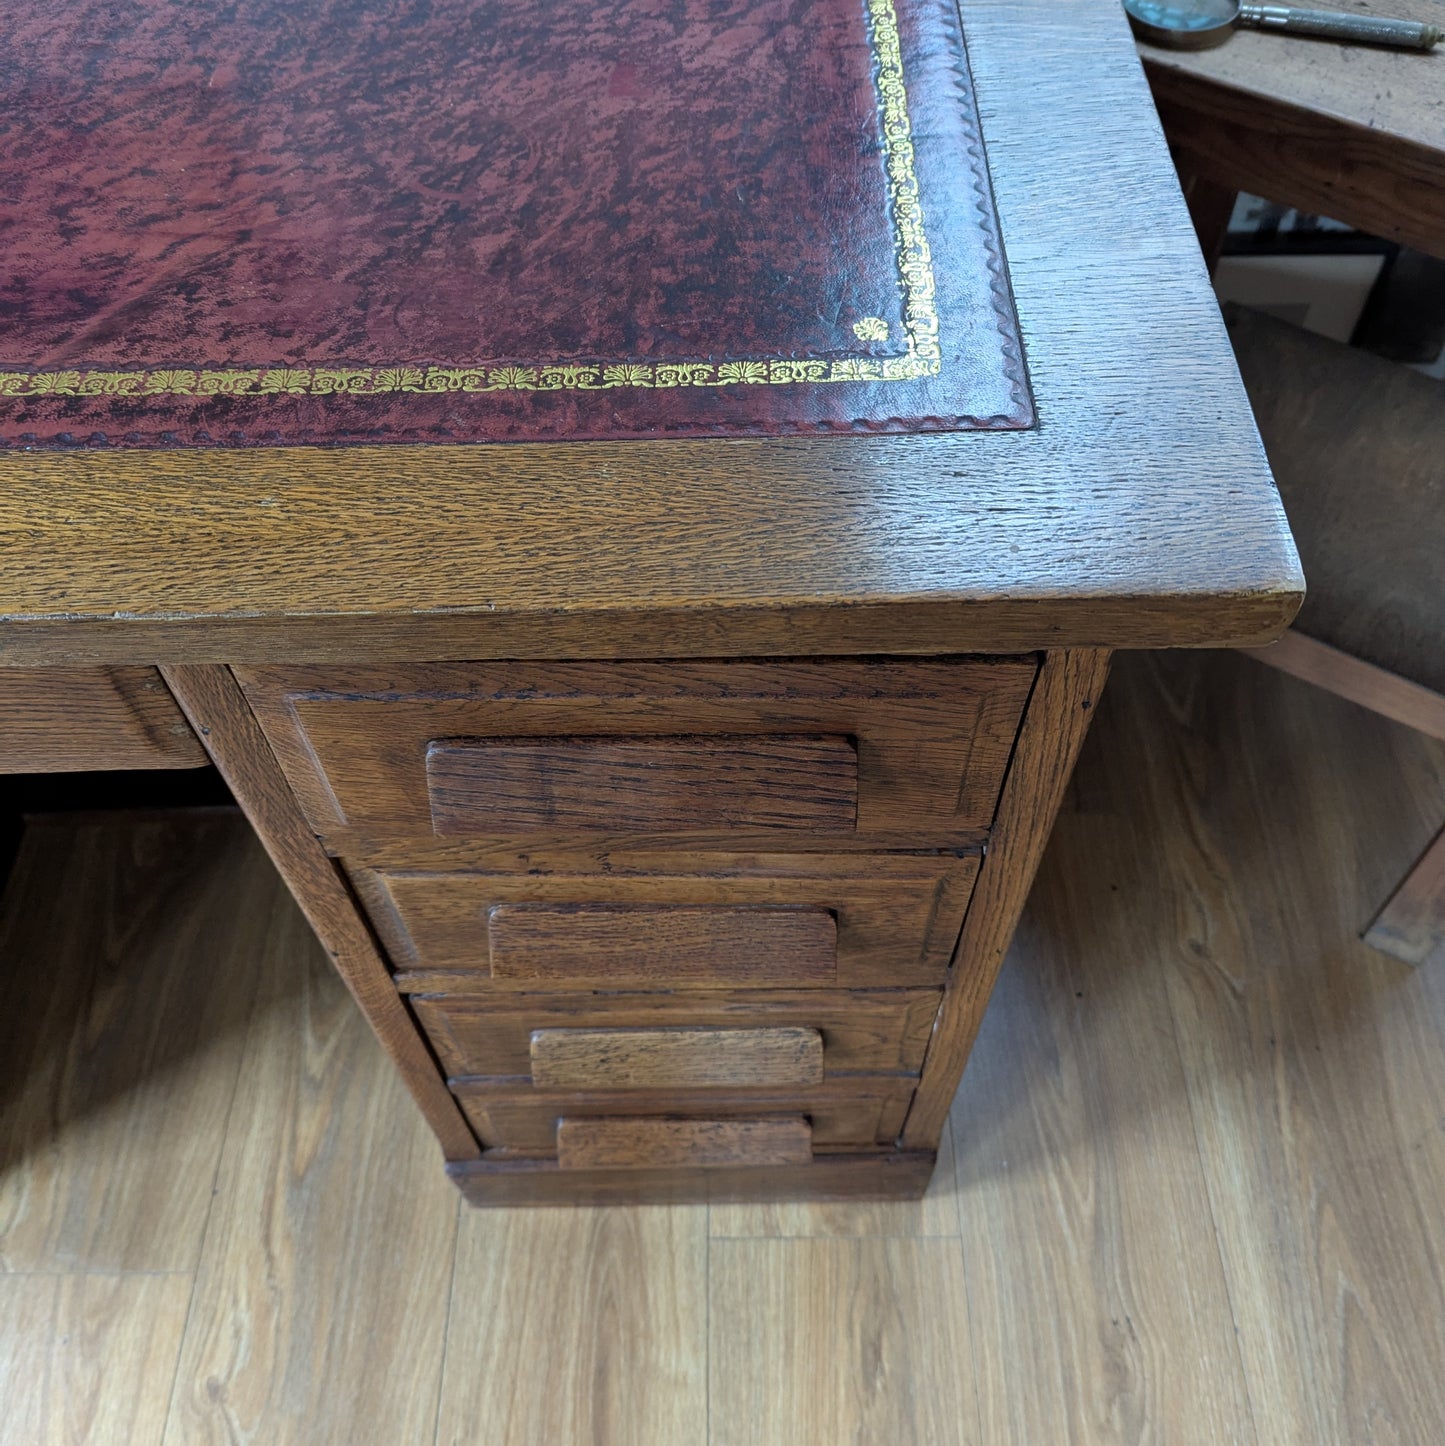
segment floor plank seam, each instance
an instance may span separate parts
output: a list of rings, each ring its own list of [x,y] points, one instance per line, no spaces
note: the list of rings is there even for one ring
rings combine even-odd
[[[704,1412],[705,1440],[708,1446],[712,1446],[713,1437],[711,1407],[713,1358],[711,1313],[713,1293],[713,1283],[711,1270],[712,1224],[713,1207],[710,1203],[705,1207],[704,1298],[705,1359],[704,1364]]]
[[[1164,993],[1175,1051],[1183,1077],[1192,1133],[1201,1173],[1206,1183],[1205,1195],[1220,1273],[1233,1327],[1233,1343],[1237,1367],[1249,1410],[1249,1422],[1254,1442],[1259,1446],[1259,1426],[1252,1382],[1245,1364],[1241,1330],[1231,1273],[1226,1262],[1215,1199],[1215,1182],[1202,1143],[1194,1091],[1190,1087],[1179,1037],[1179,1025],[1172,996],[1166,982]]]
[[[82,1265],[73,1269],[46,1269],[0,1270],[0,1282],[9,1280],[86,1278],[105,1279],[194,1277],[196,1271],[183,1269],[163,1270],[120,1269]]]
[[[945,1126],[949,1136],[951,1164],[953,1172],[954,1197],[957,1232],[956,1238],[964,1293],[965,1314],[974,1387],[975,1433],[974,1439],[981,1445],[985,1442],[981,1382],[983,1378],[979,1356],[978,1342],[980,1338],[975,1315],[964,1233],[962,1186],[959,1174],[961,1157],[954,1118],[955,1111],[950,1114]]]
[[[192,1287],[178,1343],[177,1353],[161,1441],[170,1437],[172,1422],[176,1415],[181,1368],[189,1335],[209,1237],[214,1217],[221,1173],[230,1140],[251,1031],[258,1010],[263,1004],[259,975],[247,1010],[242,1048],[238,1049],[224,1125],[216,1154],[209,1199],[191,1274]]]
[[[962,1240],[959,1232],[924,1232],[884,1233],[864,1231],[855,1233],[829,1232],[785,1235],[772,1233],[758,1234],[735,1234],[719,1233],[715,1238],[721,1241],[732,1242],[736,1241],[749,1242],[811,1242],[825,1240],[866,1241]]]
[[[467,1208],[463,1200],[458,1198],[455,1209],[451,1269],[448,1275],[448,1289],[444,1320],[441,1356],[437,1372],[436,1387],[436,1404],[434,1414],[433,1446],[440,1446],[440,1432],[445,1391],[445,1380],[451,1341],[452,1311],[456,1293],[456,1282],[463,1210]]]
[[[1216,1202],[1217,1186],[1202,1139],[1199,1111],[1202,1106],[1192,1087],[1180,1032],[1180,1026],[1171,979],[1177,979],[1177,967],[1172,961],[1163,979],[1163,998],[1169,1021],[1171,1041],[1184,1090],[1189,1116],[1191,1134],[1201,1175],[1205,1183],[1205,1198],[1218,1266],[1233,1329],[1233,1353],[1248,1409],[1250,1430],[1256,1446],[1259,1442],[1259,1418],[1252,1381],[1245,1362],[1239,1314],[1234,1283],[1226,1258]],[[1148,674],[1152,695],[1157,699],[1163,689],[1160,673],[1151,658]],[[1177,810],[1177,817],[1184,818],[1188,813],[1182,803]]]

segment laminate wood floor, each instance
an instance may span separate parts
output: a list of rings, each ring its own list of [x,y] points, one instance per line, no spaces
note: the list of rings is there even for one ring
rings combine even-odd
[[[462,1209],[424,1126],[238,815],[221,813],[32,821],[0,913],[0,1443],[483,1443],[487,1446],[792,1446],[1113,1442],[1438,1443],[1445,1441],[1445,972],[1408,969],[1358,943],[1356,932],[1445,817],[1445,749],[1242,658],[1181,655],[1120,660],[959,1097],[934,1189],[921,1204],[476,1212]]]

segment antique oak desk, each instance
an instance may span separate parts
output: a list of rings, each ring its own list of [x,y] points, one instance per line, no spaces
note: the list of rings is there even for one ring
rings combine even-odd
[[[476,1203],[906,1195],[924,1189],[951,1100],[1115,648],[1261,643],[1285,628],[1301,596],[1299,570],[1127,31],[1115,0],[965,0],[882,0],[431,4],[197,7],[76,1],[21,23],[0,117],[5,226],[0,232],[0,714],[10,768],[217,763],[416,1098],[460,1187]]]

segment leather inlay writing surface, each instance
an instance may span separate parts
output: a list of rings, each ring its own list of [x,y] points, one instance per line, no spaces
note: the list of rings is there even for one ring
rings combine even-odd
[[[316,0],[303,6],[248,0],[220,9],[168,0],[70,0],[15,19],[0,67],[0,179],[9,212],[0,228],[0,436],[9,446],[505,440],[1030,426],[1033,416],[953,0],[382,0]]]

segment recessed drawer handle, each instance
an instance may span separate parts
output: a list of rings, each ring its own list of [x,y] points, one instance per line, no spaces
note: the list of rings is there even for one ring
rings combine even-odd
[[[543,829],[689,830],[728,828],[852,830],[857,818],[857,753],[849,737],[828,735],[693,735],[668,737],[580,737],[447,739],[430,742],[426,757],[427,782],[434,833],[445,836]]]
[[[607,987],[644,987],[756,985],[814,986],[834,983],[837,976],[837,924],[828,908],[809,906],[719,906],[519,903],[494,905],[487,914],[491,976],[500,981]]]
[[[824,1076],[822,1035],[815,1029],[794,1027],[746,1029],[698,1028],[538,1029],[531,1034],[530,1052],[533,1083],[540,1087],[578,1090],[819,1085]]]
[[[558,1165],[563,1169],[642,1169],[668,1167],[784,1166],[812,1162],[811,1127],[805,1117],[762,1119],[694,1120],[655,1118],[560,1118],[557,1127]]]

